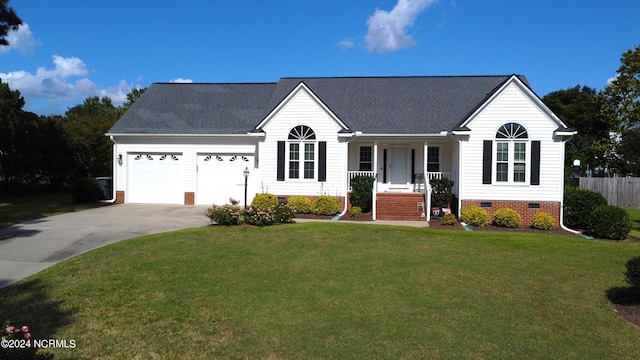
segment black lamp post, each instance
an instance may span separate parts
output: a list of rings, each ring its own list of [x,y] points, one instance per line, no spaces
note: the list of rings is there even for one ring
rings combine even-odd
[[[250,173],[248,167],[245,167],[243,173],[245,181],[244,194],[244,198],[245,210],[247,207],[247,184],[248,178]]]

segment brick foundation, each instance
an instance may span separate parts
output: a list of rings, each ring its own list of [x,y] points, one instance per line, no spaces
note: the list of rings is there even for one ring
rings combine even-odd
[[[193,192],[185,192],[184,195],[184,205],[194,205],[195,203],[195,193]]]
[[[123,204],[125,201],[125,192],[123,191],[116,191],[116,198],[115,203],[118,204]]]
[[[556,226],[559,226],[560,220],[560,202],[528,201],[515,201],[493,200],[462,200],[462,208],[468,207],[472,205],[481,206],[487,210],[492,220],[496,210],[503,208],[509,208],[514,210],[520,214],[523,221],[523,225],[527,226],[531,225],[532,219],[536,212],[541,211],[549,213],[556,220]],[[490,208],[482,204],[487,205],[491,204]],[[535,208],[536,203],[539,207]],[[533,207],[530,207],[530,203]]]
[[[421,193],[377,193],[376,206],[376,218],[380,220],[391,220],[414,221],[426,221],[425,217],[422,217],[423,209],[418,207],[418,203],[424,203],[424,195]],[[426,215],[427,209],[424,209]]]

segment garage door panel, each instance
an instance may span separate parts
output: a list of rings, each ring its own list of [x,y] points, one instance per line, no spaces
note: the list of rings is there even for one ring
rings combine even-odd
[[[183,183],[184,163],[182,154],[150,154],[130,154],[128,162],[128,189],[127,201],[131,203],[174,204],[184,204],[184,188]]]
[[[242,203],[244,200],[244,177],[243,172],[245,168],[253,169],[254,156],[249,154],[202,154],[198,156],[197,164],[198,165],[196,203],[200,205],[222,205],[228,202],[230,197],[234,198]]]

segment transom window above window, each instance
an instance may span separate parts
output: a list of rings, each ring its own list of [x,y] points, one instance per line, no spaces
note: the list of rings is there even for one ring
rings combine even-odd
[[[304,125],[300,125],[295,127],[290,131],[288,138],[290,140],[298,140],[302,141],[309,140],[315,140],[316,138],[315,132],[309,127]]]
[[[524,127],[516,123],[507,123],[499,128],[496,134],[496,139],[528,139],[528,133]]]

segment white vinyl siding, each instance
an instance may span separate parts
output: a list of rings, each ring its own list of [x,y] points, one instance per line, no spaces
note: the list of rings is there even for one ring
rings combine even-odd
[[[537,201],[561,201],[562,196],[563,152],[564,144],[560,138],[554,138],[553,133],[558,126],[536,103],[531,93],[525,88],[512,81],[496,95],[466,126],[471,129],[469,137],[463,140],[461,171],[464,175],[463,187],[460,191],[463,199],[525,200]],[[509,175],[511,179],[507,186],[496,181],[497,144],[501,140],[495,140],[496,133],[501,126],[511,122],[516,122],[526,127],[528,135],[524,170],[526,182],[514,182],[513,177],[520,179],[523,173],[514,174],[516,164],[522,164],[521,157],[515,160],[515,147],[512,143],[509,148]],[[482,185],[483,155],[483,140],[494,140],[492,166],[493,180],[491,185]],[[540,185],[529,185],[530,171],[530,141],[540,141]]]
[[[280,195],[319,195],[344,196],[346,189],[346,163],[344,142],[338,139],[338,133],[341,129],[332,116],[304,88],[300,88],[291,95],[268,120],[263,126],[266,135],[259,145],[259,165],[261,176],[259,191]],[[299,125],[306,125],[314,131],[316,138],[305,144],[313,145],[313,149],[303,146],[305,141],[300,142],[298,159],[299,177],[291,179],[289,170],[291,165],[290,146],[293,142],[288,138],[291,130]],[[285,181],[277,181],[277,141],[286,141],[285,156],[286,162]],[[326,141],[326,181],[322,182],[318,181],[319,145],[321,141]],[[305,179],[305,175],[314,177]]]

